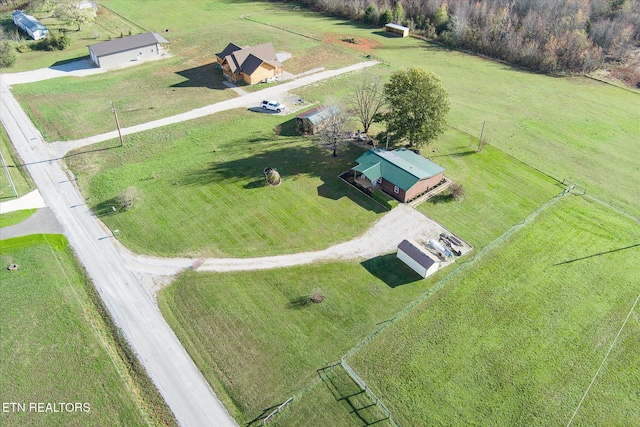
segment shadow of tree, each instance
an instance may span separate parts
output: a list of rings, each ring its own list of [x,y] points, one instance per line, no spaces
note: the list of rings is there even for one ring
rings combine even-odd
[[[171,87],[181,88],[190,87],[205,87],[210,89],[221,90],[228,89],[223,83],[222,71],[216,67],[215,63],[211,63],[200,66],[176,72],[179,75],[187,79],[188,80],[172,85]]]
[[[270,149],[266,145],[273,140],[257,138],[256,145],[249,148],[253,153],[241,158],[225,161],[211,161],[205,169],[187,170],[178,180],[185,185],[200,186],[223,180],[240,181],[249,181],[243,185],[243,189],[253,189],[262,187],[265,180],[263,171],[265,167],[272,167],[277,169],[284,185],[291,179],[297,179],[302,176],[308,176],[319,177],[322,182],[317,191],[319,196],[336,200],[347,197],[364,208],[379,213],[385,212],[384,208],[356,190],[347,185],[338,178],[339,174],[352,166],[354,161],[362,152],[361,147],[345,146],[342,151],[340,156],[333,158],[330,152],[314,145],[298,146],[286,146],[276,149]]]
[[[103,217],[112,215],[116,214],[119,210],[118,203],[115,197],[110,199],[105,200],[97,204],[92,206],[92,209],[95,215],[99,217]]]
[[[375,257],[361,262],[361,264],[367,271],[381,280],[392,288],[422,280],[422,277],[403,262],[397,258],[396,254],[388,254]]]
[[[311,299],[309,295],[304,295],[306,296],[301,296],[291,300],[287,305],[286,307],[289,309],[299,310],[304,308],[312,304],[312,303]]]
[[[455,201],[453,195],[449,193],[445,190],[445,192],[433,196],[428,199],[427,202],[433,204],[450,203],[454,201]]]

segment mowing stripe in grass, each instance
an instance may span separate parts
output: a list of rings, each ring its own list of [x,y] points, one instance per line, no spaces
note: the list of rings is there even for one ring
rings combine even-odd
[[[567,427],[571,425],[575,417],[580,409],[590,390],[594,384],[598,376],[605,364],[608,358],[620,336],[628,321],[631,315],[634,311],[637,305],[640,300],[640,293],[639,293],[619,330],[609,348],[596,372],[593,377],[589,385],[585,391],[582,397],[568,423],[567,422]]]
[[[537,209],[521,222],[514,225],[502,235],[483,248],[469,260],[464,262],[456,269],[439,281],[418,298],[411,303],[392,318],[382,323],[381,326],[350,349],[342,358],[347,359],[357,352],[365,345],[375,338],[380,333],[385,330],[407,314],[414,308],[429,298],[439,290],[445,286],[448,282],[467,270],[482,259],[495,248],[501,244],[512,235],[531,222],[541,213],[555,204],[565,193],[560,193],[544,204]],[[316,386],[320,380],[320,376],[315,376],[304,388],[294,393],[295,400],[298,401],[308,392]],[[335,365],[341,362],[336,360]]]
[[[502,235],[493,241],[474,255],[471,259],[462,263],[458,268],[454,270],[438,282],[421,296],[395,315],[394,317],[383,324],[375,331],[350,349],[343,357],[345,359],[351,356],[360,350],[363,346],[371,341],[380,333],[385,330],[407,314],[414,308],[429,298],[453,279],[462,273],[482,259],[495,248],[500,245],[507,239],[515,233],[534,220],[538,215],[552,206],[565,194],[560,193],[544,204],[537,209],[521,222],[513,226]]]
[[[90,312],[80,298],[67,273],[62,266],[60,260],[53,249],[46,234],[42,233],[41,234],[54,258],[67,283],[83,312],[85,318],[88,322],[96,337],[113,365],[115,370],[118,374],[130,395],[131,398],[135,404],[147,425],[152,425],[145,411],[141,408],[137,398],[133,393],[130,387],[130,378],[125,378],[119,366],[116,362],[112,354],[111,348],[106,343],[103,335],[94,322],[93,318],[90,316]]]

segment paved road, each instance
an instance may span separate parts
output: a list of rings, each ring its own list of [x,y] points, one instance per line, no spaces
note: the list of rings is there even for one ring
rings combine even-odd
[[[127,266],[127,250],[120,246],[110,232],[93,214],[85,204],[73,180],[69,179],[63,165],[58,160],[70,149],[116,137],[115,132],[71,143],[45,144],[42,136],[27,117],[9,90],[9,84],[38,80],[38,71],[12,76],[0,75],[0,119],[42,195],[44,200],[61,223],[69,240],[88,272],[117,325],[121,328],[135,352],[182,426],[237,426],[221,404],[162,316],[150,293],[146,289],[142,275],[133,273]],[[344,68],[312,75],[235,99],[201,108],[171,117],[124,129],[123,133],[128,134],[193,119],[229,109],[254,105],[263,99],[277,98],[289,90],[341,74],[375,65],[375,60]],[[41,71],[44,78],[52,78],[67,70],[50,70]],[[95,69],[85,68],[77,73],[94,74]],[[191,261],[180,259],[180,266],[188,266]]]
[[[47,204],[64,227],[68,239],[86,268],[115,322],[123,331],[127,339],[181,425],[198,427],[209,426],[236,426],[235,421],[231,418],[164,319],[154,301],[132,272],[123,267],[125,261],[115,247],[109,231],[94,216],[85,204],[74,183],[67,175],[59,161],[46,161],[49,154],[40,134],[29,120],[2,81],[0,85],[0,119]]]
[[[0,214],[2,214],[20,210],[36,208],[42,208],[46,206],[42,197],[37,189],[22,196],[17,199],[10,200],[0,203]]]
[[[17,224],[0,228],[0,240],[24,236],[32,234],[60,234],[64,233],[64,229],[53,213],[48,207],[39,209],[25,220]]]

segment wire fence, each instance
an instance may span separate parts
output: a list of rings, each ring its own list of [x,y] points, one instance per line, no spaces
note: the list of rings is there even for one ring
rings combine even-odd
[[[272,24],[266,23],[253,18],[249,15],[242,15],[241,18],[263,25],[274,28],[293,34],[313,40],[322,42],[322,40],[314,36],[306,34],[301,33],[290,29]]]
[[[341,366],[359,387],[367,394],[384,413],[391,424],[397,427],[400,427],[393,419],[391,413],[388,409],[382,402],[373,392],[354,370],[350,366],[343,357],[340,361]]]
[[[294,397],[293,396],[288,399],[288,400],[281,404],[278,408],[273,411],[263,419],[262,425],[266,425],[270,422],[272,421],[275,416],[283,411],[286,407],[289,404],[294,401]]]

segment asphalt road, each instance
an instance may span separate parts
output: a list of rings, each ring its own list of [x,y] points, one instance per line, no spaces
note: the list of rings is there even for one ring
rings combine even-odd
[[[121,329],[180,424],[186,427],[218,426],[223,427],[237,425],[224,408],[171,329],[166,323],[154,301],[132,272],[123,267],[126,263],[114,246],[111,232],[96,218],[85,204],[75,185],[58,161],[49,161],[49,152],[38,132],[10,93],[4,82],[0,82],[0,118],[11,140],[34,180],[44,200],[54,213],[63,227],[66,235],[92,279],[115,322]],[[93,396],[85,396],[86,401],[90,402]]]
[[[56,216],[72,246],[88,272],[117,326],[121,328],[128,341],[181,425],[202,427],[209,426],[224,427],[237,425],[229,415],[162,316],[155,302],[140,278],[127,267],[127,250],[123,250],[103,223],[99,221],[85,204],[73,179],[67,173],[59,158],[72,148],[90,144],[115,137],[111,133],[71,143],[46,144],[39,132],[25,114],[9,90],[9,85],[25,81],[36,81],[40,72],[44,78],[52,78],[51,70],[38,70],[17,76],[0,75],[0,119],[17,151],[32,177],[46,204]],[[264,99],[277,98],[289,90],[341,74],[375,65],[375,60],[340,69],[311,75],[234,99],[194,110],[171,117],[124,129],[123,133],[128,134],[208,115],[227,109],[250,106]]]

